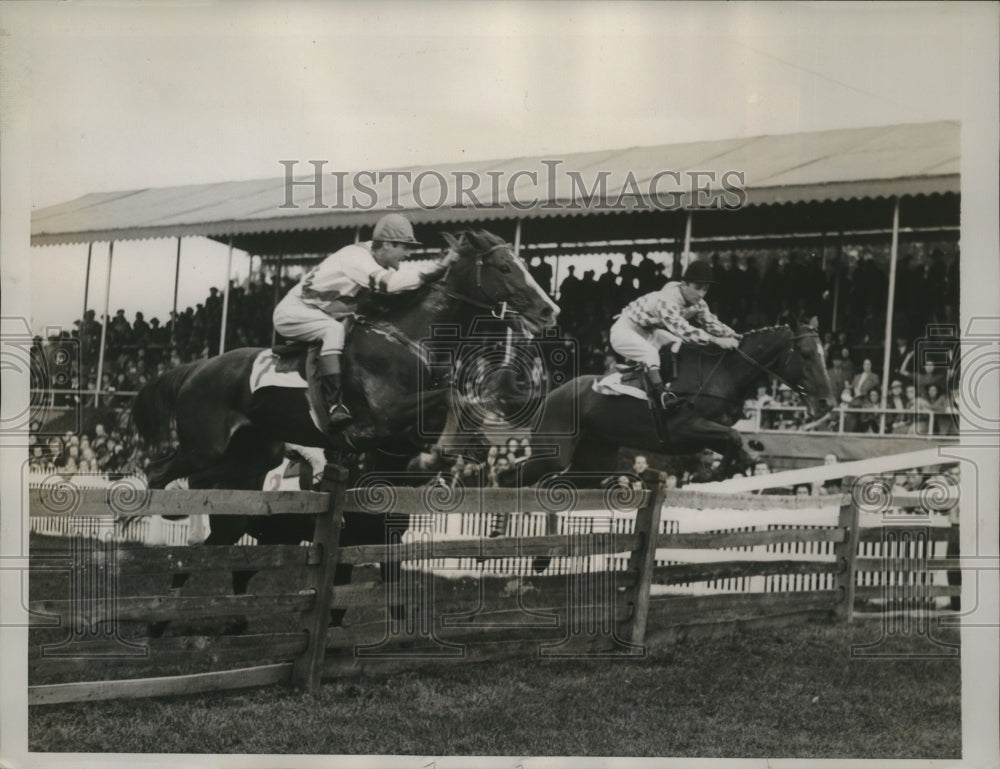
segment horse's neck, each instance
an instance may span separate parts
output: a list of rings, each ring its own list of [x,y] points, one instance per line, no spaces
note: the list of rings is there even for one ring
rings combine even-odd
[[[423,298],[409,307],[388,315],[384,318],[411,339],[418,340],[428,338],[436,325],[443,324],[457,324],[464,329],[468,326],[469,318],[465,317],[468,313],[463,313],[464,305],[435,286],[428,286],[420,290],[424,292]]]
[[[731,353],[743,363],[746,371],[746,377],[741,379],[742,394],[747,397],[753,393],[753,386],[761,377],[765,377],[769,380],[774,373],[783,378],[785,373],[781,358],[782,354],[787,348],[788,339],[782,334],[777,333],[761,339],[760,345],[751,345],[742,351],[758,365],[751,363],[735,352]]]
[[[698,388],[734,400],[743,400],[753,394],[756,384],[762,377],[769,376],[763,369],[783,375],[782,371],[777,370],[785,340],[777,337],[772,344],[762,342],[748,345],[748,349],[741,348],[742,352],[752,359],[757,365],[744,358],[737,350],[726,350],[720,358],[716,352],[709,354],[697,348],[692,348],[695,354],[691,356],[692,377]]]

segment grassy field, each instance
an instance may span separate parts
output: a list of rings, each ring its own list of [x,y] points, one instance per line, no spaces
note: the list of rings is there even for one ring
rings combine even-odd
[[[29,745],[34,751],[454,755],[567,755],[622,756],[956,758],[961,754],[959,659],[916,659],[906,654],[928,649],[919,637],[900,637],[879,649],[898,651],[898,657],[878,660],[851,658],[850,647],[880,638],[880,623],[867,619],[850,627],[816,624],[741,633],[702,642],[687,642],[638,660],[545,660],[534,658],[475,664],[436,663],[395,676],[330,680],[313,697],[282,687],[187,697],[34,707],[29,714]]]

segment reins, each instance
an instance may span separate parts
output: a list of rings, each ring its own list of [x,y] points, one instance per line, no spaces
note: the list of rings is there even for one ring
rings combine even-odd
[[[438,291],[455,300],[490,312],[491,316],[506,323],[520,316],[519,312],[510,308],[507,301],[491,304],[454,290],[447,287],[446,283],[454,262],[448,265],[440,280],[429,284],[429,289]],[[357,316],[356,320],[376,332],[406,348],[417,357],[427,370],[433,371],[436,366],[430,361],[421,345],[411,339],[393,324],[382,320],[373,320]],[[499,243],[482,252],[475,255],[476,263],[476,288],[482,288],[482,270],[484,258],[499,249],[505,248],[510,249],[509,244]],[[442,385],[450,381],[450,376],[444,379]],[[508,347],[510,344],[510,337],[508,333]]]
[[[761,363],[738,347],[734,350],[753,366],[762,372],[784,384],[804,398],[808,394],[802,385],[793,385],[777,372]],[[727,402],[736,403],[736,399],[703,392],[708,382],[712,379],[725,357],[725,350],[723,353],[718,355],[718,359],[710,371],[707,377],[701,377],[701,383],[697,391],[693,394],[685,397],[689,399],[700,397],[713,397]],[[795,350],[795,341],[814,334],[816,332],[807,332],[792,336],[789,340],[788,350],[784,360],[783,367],[787,366]]]

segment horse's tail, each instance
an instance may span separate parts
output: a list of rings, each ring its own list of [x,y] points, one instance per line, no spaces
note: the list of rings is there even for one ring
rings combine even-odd
[[[160,375],[142,387],[134,401],[131,414],[133,424],[143,442],[148,446],[169,442],[171,425],[174,417],[174,408],[178,394],[191,371],[198,362],[180,365]]]

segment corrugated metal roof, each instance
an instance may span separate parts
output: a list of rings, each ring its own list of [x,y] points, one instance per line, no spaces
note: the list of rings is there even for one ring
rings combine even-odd
[[[548,217],[649,210],[672,202],[682,208],[694,207],[690,171],[713,173],[699,182],[714,194],[722,192],[723,175],[728,171],[742,171],[747,206],[960,192],[960,123],[948,121],[664,145],[617,150],[444,164],[398,169],[396,205],[418,223]],[[324,168],[322,201],[326,208],[313,208],[317,191],[312,184],[293,185],[291,206],[286,206],[286,179],[278,178],[91,194],[32,213],[32,245],[199,235],[213,237],[258,233],[349,228],[372,224],[393,200],[391,175],[374,184],[366,174],[353,186],[354,173],[347,175],[340,194],[330,168]],[[473,199],[467,194],[460,200],[457,178],[472,173],[480,180]],[[584,204],[579,182],[599,193],[589,206]],[[365,205],[372,196],[363,187],[371,187],[378,204],[369,208],[349,205],[353,197]],[[304,161],[294,170],[311,172],[297,181],[312,181],[311,166]],[[604,175],[605,189],[593,187]],[[664,171],[681,173],[679,181]]]

